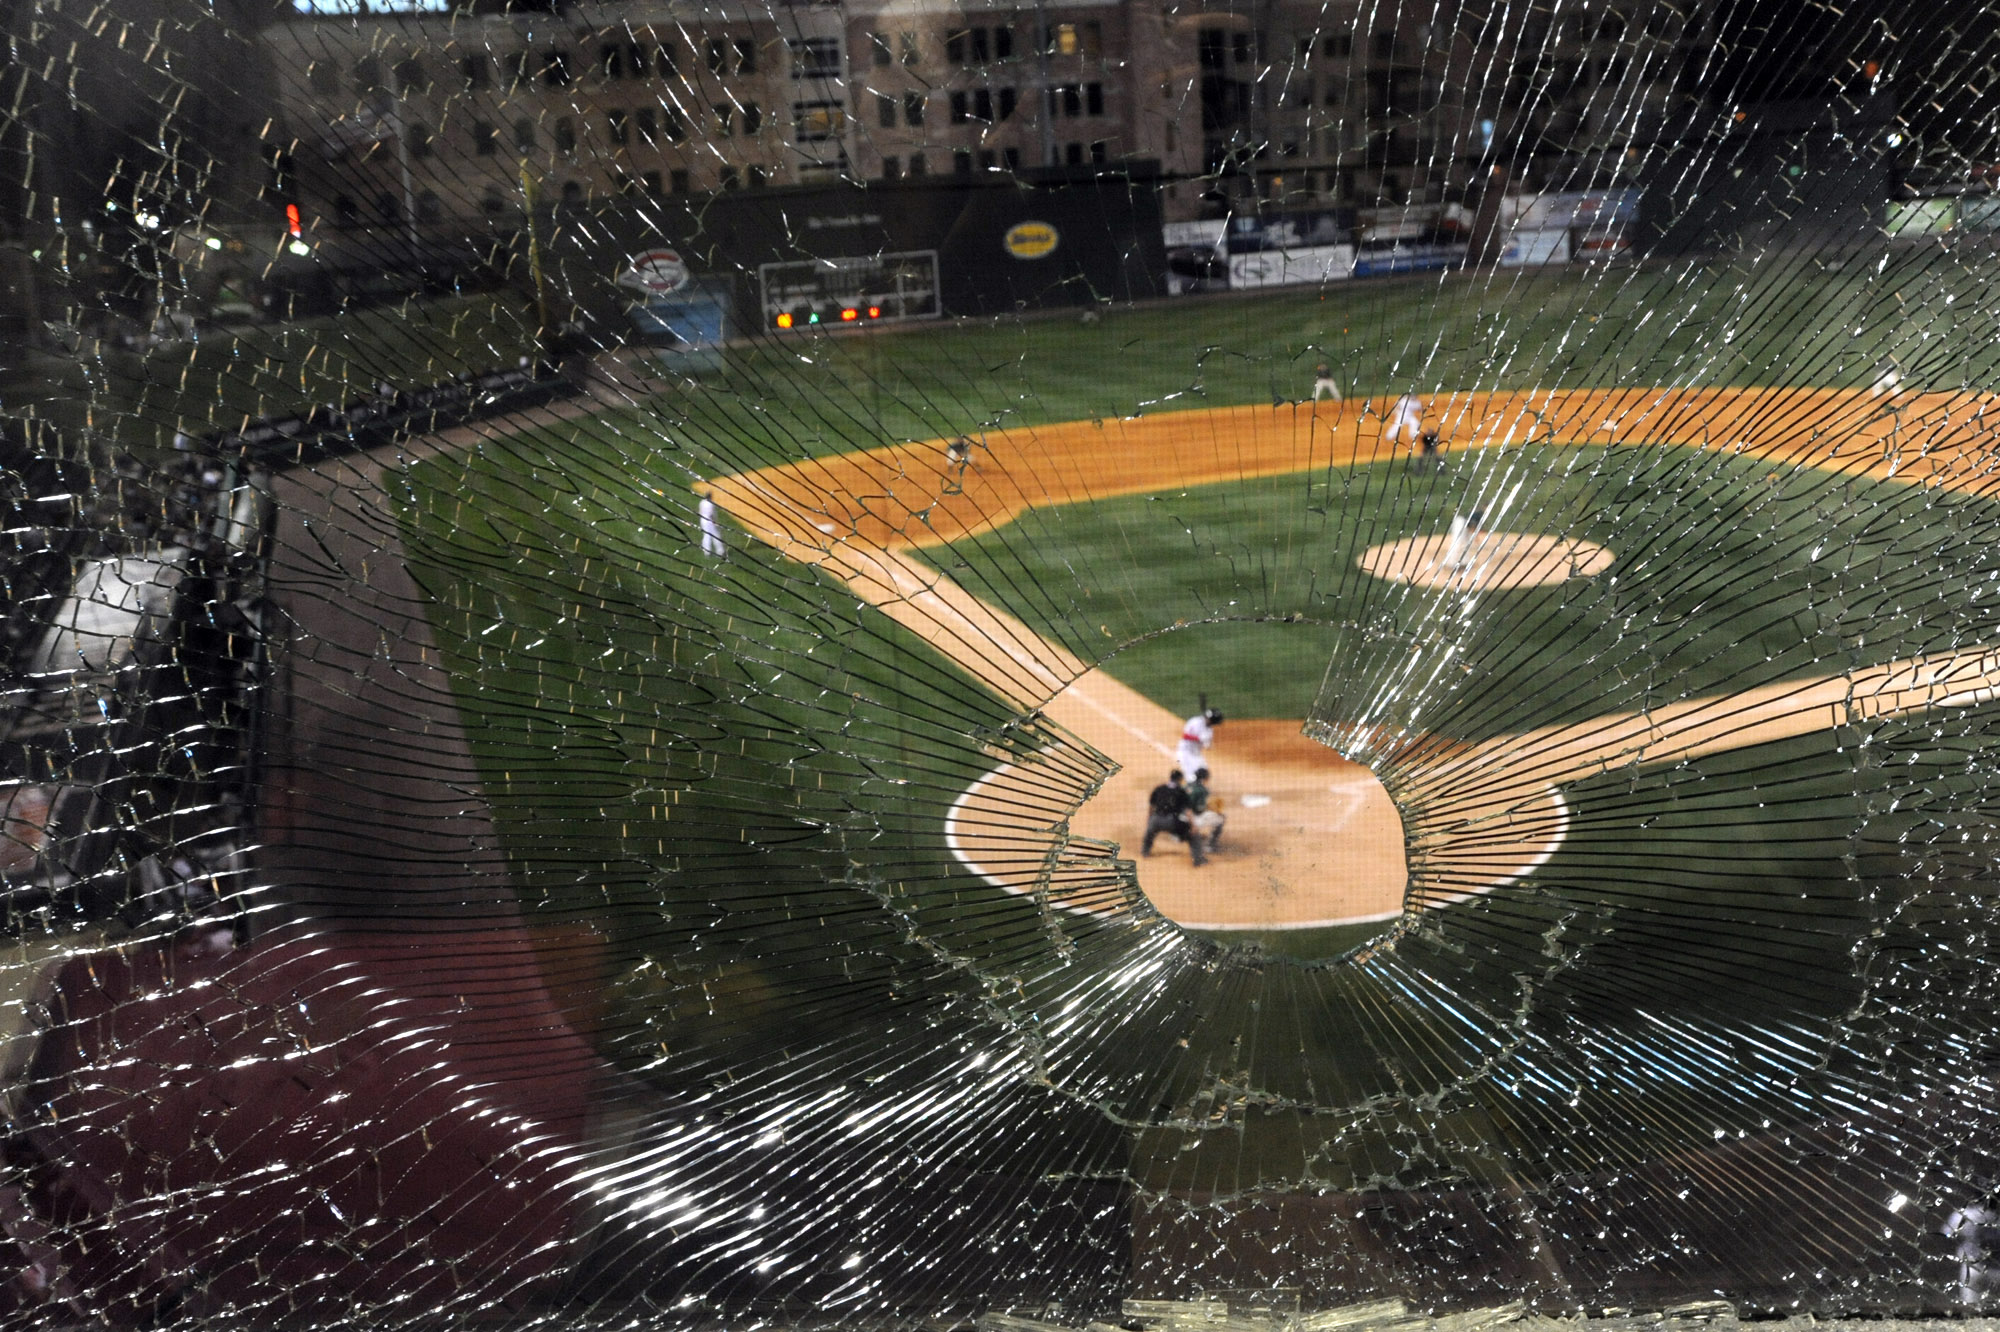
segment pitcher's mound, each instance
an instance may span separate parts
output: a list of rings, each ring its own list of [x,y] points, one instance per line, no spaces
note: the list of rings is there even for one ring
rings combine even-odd
[[[1612,550],[1588,541],[1544,535],[1490,532],[1474,533],[1454,550],[1454,538],[1444,533],[1409,538],[1372,547],[1356,561],[1365,571],[1387,580],[1429,587],[1473,589],[1503,589],[1550,585],[1594,576],[1609,568],[1616,558]]]

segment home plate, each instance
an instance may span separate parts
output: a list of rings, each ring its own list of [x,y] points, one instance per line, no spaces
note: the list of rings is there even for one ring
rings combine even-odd
[[[1267,795],[1255,794],[1247,794],[1241,797],[1240,803],[1246,808],[1258,808],[1269,805],[1271,801],[1271,797]]]

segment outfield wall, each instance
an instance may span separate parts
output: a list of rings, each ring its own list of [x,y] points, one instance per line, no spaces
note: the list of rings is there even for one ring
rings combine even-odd
[[[1030,309],[1130,302],[1165,295],[1159,189],[1150,171],[989,183],[975,178],[949,178],[638,200],[626,208],[552,213],[540,220],[544,281],[574,316],[606,341],[625,341],[634,331],[626,315],[635,298],[617,282],[635,255],[670,248],[686,266],[689,282],[710,282],[730,292],[730,335],[778,331],[779,302],[803,325],[809,304],[799,276],[816,268],[827,274],[821,315],[836,318],[845,287],[879,296],[871,281],[898,298],[882,317],[980,316]],[[784,274],[788,298],[774,292],[774,274]],[[926,291],[924,274],[935,272],[934,288]],[[885,268],[884,256],[908,257]]]

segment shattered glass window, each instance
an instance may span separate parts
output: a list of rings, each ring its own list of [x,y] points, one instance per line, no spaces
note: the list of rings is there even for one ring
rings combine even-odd
[[[2000,324],[2000,13],[1987,1],[1837,7],[1766,1],[1039,0],[1035,5],[511,0],[35,0],[8,8],[0,101],[1,917],[5,942],[4,1324],[976,1326],[987,1332],[1459,1332],[1591,1315],[1608,1328],[1727,1326],[1742,1316],[1982,1314],[2000,1298],[1996,838],[2000,838]]]

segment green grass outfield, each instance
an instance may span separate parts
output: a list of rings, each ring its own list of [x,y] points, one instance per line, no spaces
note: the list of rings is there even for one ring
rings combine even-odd
[[[1576,1012],[1638,1044],[1643,1009],[1730,1033],[1774,1022],[1821,1034],[1870,998],[1869,958],[1923,924],[1925,878],[1971,870],[1987,709],[1938,714],[1577,784],[1570,841],[1525,890],[1453,908],[1386,951],[1323,966],[1230,964],[1196,940],[1041,911],[962,874],[937,835],[950,799],[1001,750],[1034,743],[987,693],[854,597],[732,532],[735,555],[720,573],[691,555],[689,481],[802,456],[1006,425],[1297,396],[1334,329],[1351,387],[1494,387],[1532,383],[1862,383],[1909,338],[1889,289],[1959,279],[1896,273],[1659,269],[1400,281],[1110,314],[777,343],[744,351],[703,387],[415,466],[408,479],[407,538],[525,901],[546,922],[590,922],[611,936],[606,1047],[625,1064],[674,1085],[737,1076],[902,1023],[983,1040],[1005,1031],[1037,1054],[1052,1096],[1123,1125],[1170,1124],[1149,1181],[1220,1189],[1308,1179],[1343,1188],[1407,1158],[1381,1144],[1459,1115],[1495,1123],[1511,1061],[1534,1058],[1566,1095],[1616,1097],[1548,1053]],[[1938,647],[1993,641],[1986,503],[1799,471],[1780,475],[1691,450],[1500,451],[1432,481],[1380,466],[1042,512],[936,558],[955,575],[1176,710],[1203,688],[1243,715],[1401,718],[1465,739]],[[1445,525],[1455,507],[1517,478],[1504,527],[1598,538],[1657,577],[1489,597],[1476,606],[1367,580],[1352,568],[1356,547]],[[1371,690],[1420,641],[1462,641],[1474,672],[1420,690]],[[1763,1113],[1736,1088],[1654,1090],[1705,1125]],[[1085,986],[1138,960],[1186,960],[1113,997]],[[1513,1124],[1550,1168],[1569,1168],[1559,1130]],[[1082,994],[1092,1021],[1044,1026]],[[1443,1152],[1433,1170],[1477,1170]]]

